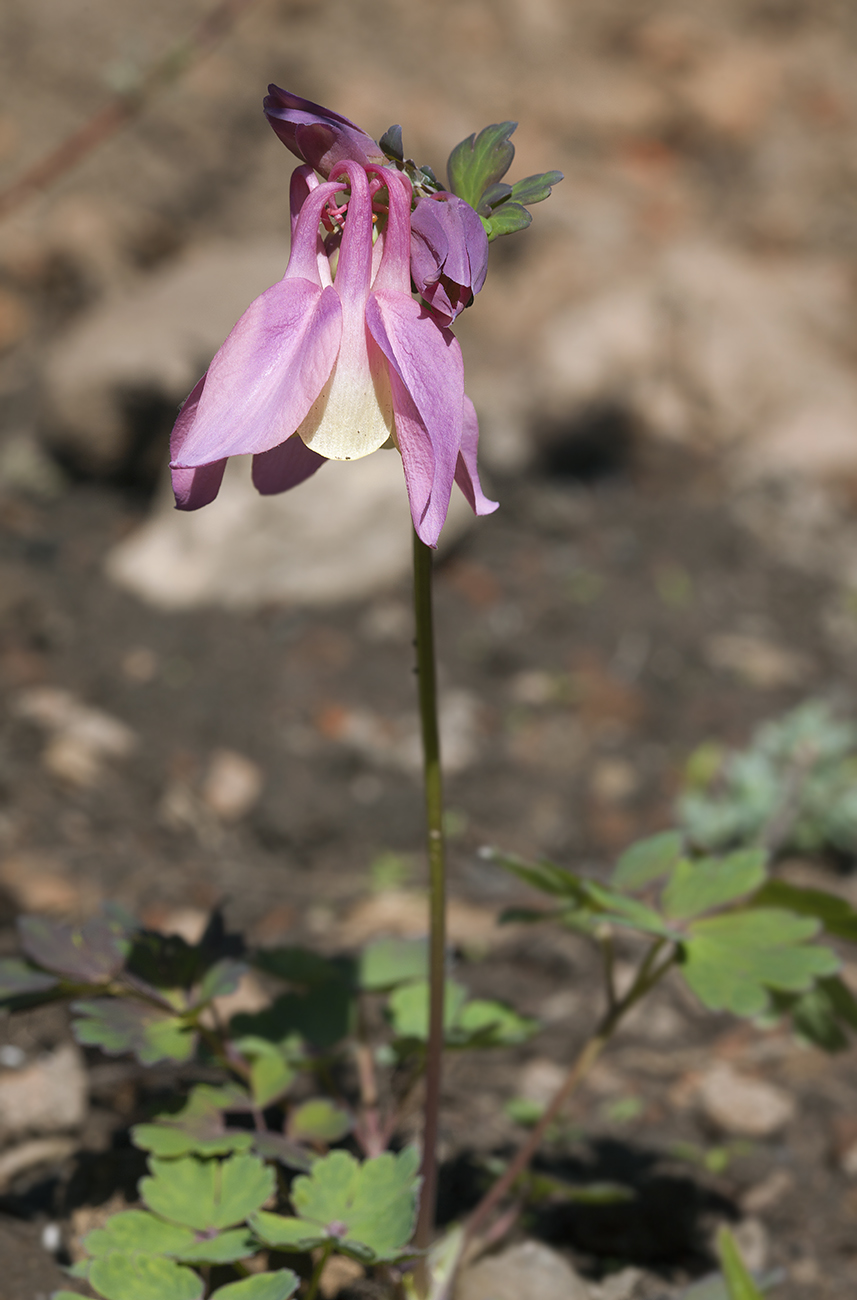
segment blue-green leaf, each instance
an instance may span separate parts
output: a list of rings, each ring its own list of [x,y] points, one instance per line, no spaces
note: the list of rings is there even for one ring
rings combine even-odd
[[[262,1206],[274,1190],[274,1173],[257,1157],[239,1153],[221,1162],[216,1160],[205,1161],[190,1157],[168,1160],[153,1157],[150,1161],[151,1176],[143,1178],[139,1185],[140,1194],[146,1205],[167,1220],[199,1230],[222,1229],[240,1223]]]
[[[115,1214],[108,1218],[104,1227],[95,1229],[85,1236],[82,1245],[91,1257],[104,1257],[114,1254],[129,1256],[136,1254],[178,1256],[196,1243],[195,1233],[189,1228],[166,1222],[152,1214],[145,1211],[132,1209]]]
[[[452,152],[448,161],[449,189],[476,210],[486,189],[502,179],[510,167],[515,151],[510,139],[518,124],[509,121],[485,127],[478,135],[474,134],[458,144]]]
[[[163,1256],[127,1255],[113,1254],[93,1261],[89,1277],[90,1285],[107,1300],[168,1300],[200,1300],[204,1292],[203,1279],[189,1269]]]
[[[251,1103],[247,1092],[234,1083],[218,1087],[202,1084],[193,1089],[183,1109],[176,1114],[159,1116],[153,1123],[144,1123],[134,1126],[131,1131],[132,1141],[139,1147],[161,1157],[175,1157],[192,1154],[210,1156],[251,1149],[254,1142],[254,1134],[246,1129],[227,1130],[224,1117],[226,1110],[249,1111]]]
[[[662,902],[666,916],[671,919],[688,919],[719,908],[751,893],[765,880],[767,856],[765,851],[752,849],[732,853],[722,858],[681,859],[676,865],[664,891]]]
[[[612,874],[611,883],[616,888],[634,891],[639,890],[670,872],[681,857],[684,846],[684,837],[678,831],[667,831],[648,838],[633,845],[621,855]]]
[[[329,1145],[345,1137],[353,1127],[352,1117],[344,1110],[336,1106],[327,1098],[313,1098],[294,1109],[289,1116],[288,1133],[291,1139],[308,1142],[317,1142]]]

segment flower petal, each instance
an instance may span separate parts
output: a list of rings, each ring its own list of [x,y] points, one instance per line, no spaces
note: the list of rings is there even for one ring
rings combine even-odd
[[[334,366],[342,332],[342,308],[335,288],[323,288],[301,278],[286,278],[270,288],[251,304],[212,361],[194,420],[173,463],[179,467],[194,467],[233,455],[267,451],[285,441],[302,422],[324,386]]]
[[[183,510],[194,510],[210,503],[218,495],[227,462],[223,459],[198,468],[171,468],[171,475],[177,508]],[[197,383],[183,404],[171,434],[171,458],[178,456],[190,430],[194,423],[200,398],[206,383],[206,374]]]
[[[324,175],[328,174],[335,164],[345,159],[353,159],[361,165],[382,164],[386,161],[378,144],[366,133],[345,117],[272,84],[268,86],[269,93],[264,102],[265,115],[277,135],[291,152]]]
[[[433,308],[442,324],[449,324],[483,287],[488,266],[488,241],[480,217],[468,204],[454,194],[442,192],[420,199],[411,217],[411,272],[418,291]]]
[[[493,513],[498,507],[499,503],[488,499],[483,493],[477,469],[477,453],[479,430],[475,409],[470,399],[465,394],[464,403],[462,441],[455,472],[455,480],[477,517]]]
[[[299,436],[294,435],[281,444],[268,451],[254,455],[252,465],[252,482],[261,495],[273,495],[294,487],[305,481],[325,463],[325,458],[308,449]]]
[[[413,525],[417,534],[425,544],[435,548],[447,514],[453,479],[451,467],[444,462],[439,468],[430,436],[405,385],[395,371],[390,371],[396,422],[395,439],[401,454]]]

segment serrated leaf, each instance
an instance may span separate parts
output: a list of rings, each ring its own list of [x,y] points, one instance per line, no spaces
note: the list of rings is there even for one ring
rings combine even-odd
[[[191,1229],[166,1222],[147,1211],[133,1209],[115,1214],[108,1218],[104,1227],[95,1229],[84,1237],[82,1245],[91,1257],[100,1258],[115,1254],[131,1257],[136,1254],[178,1256],[186,1249],[195,1245],[196,1237]]]
[[[295,1179],[291,1190],[292,1200],[301,1218],[324,1227],[328,1236],[335,1235],[345,1249],[363,1245],[377,1261],[390,1261],[399,1257],[409,1242],[415,1221],[417,1204],[419,1155],[415,1148],[407,1148],[397,1155],[387,1153],[360,1163],[346,1151],[335,1151],[315,1162],[311,1173]]]
[[[329,1241],[329,1234],[321,1225],[293,1216],[285,1216],[266,1211],[260,1211],[250,1217],[250,1225],[259,1238],[270,1247],[288,1252],[295,1251],[301,1252],[311,1250]]]
[[[740,1016],[758,1016],[769,1006],[769,989],[803,993],[818,979],[835,974],[841,962],[832,950],[806,942],[819,931],[818,921],[774,909],[752,909],[733,914],[708,918],[693,922],[684,943],[684,958],[680,969],[689,986],[710,1010],[729,1010]]]
[[[176,1114],[159,1116],[153,1123],[138,1124],[131,1129],[132,1141],[139,1147],[161,1157],[175,1157],[191,1154],[214,1156],[250,1149],[254,1144],[254,1134],[246,1130],[230,1130],[226,1127],[224,1115],[227,1110],[248,1111],[251,1105],[247,1092],[233,1083],[217,1088],[202,1084],[193,1089],[184,1107]]]
[[[194,999],[194,1004],[197,1008],[216,998],[233,993],[238,987],[241,979],[249,968],[246,963],[230,958],[223,958],[208,969],[202,979]]]
[[[857,912],[847,900],[826,891],[798,887],[777,878],[766,882],[753,898],[753,904],[757,906],[782,908],[800,915],[816,917],[830,935],[857,943]]]
[[[743,1262],[734,1239],[728,1228],[722,1226],[717,1233],[717,1249],[727,1286],[729,1300],[763,1300],[762,1294]]]
[[[377,941],[367,946],[361,954],[358,969],[358,983],[360,988],[366,991],[390,990],[400,984],[416,979],[426,979],[428,972],[428,942],[424,939],[401,939],[389,938]]]
[[[191,1248],[176,1253],[182,1262],[193,1264],[224,1264],[248,1257],[256,1252],[258,1245],[256,1238],[244,1228],[239,1228],[228,1231],[195,1243]]]
[[[239,1153],[223,1161],[205,1161],[191,1157],[167,1160],[154,1157],[150,1159],[151,1175],[140,1180],[139,1189],[144,1204],[169,1221],[199,1230],[222,1229],[239,1223],[258,1210],[275,1189],[274,1173],[257,1157]]]
[[[289,1300],[298,1288],[300,1281],[299,1277],[290,1269],[283,1269],[275,1272],[260,1273],[226,1285],[217,1289],[212,1295],[223,1300]]]
[[[516,202],[523,205],[529,205],[546,200],[551,195],[552,187],[563,181],[563,172],[554,170],[545,173],[532,175],[515,182],[512,188],[512,199]]]
[[[59,981],[56,976],[37,969],[20,959],[2,959],[0,963],[0,1000],[44,992],[57,988]]]
[[[676,920],[692,918],[721,907],[751,893],[765,880],[767,856],[765,851],[752,849],[733,853],[721,858],[682,859],[675,866],[663,894],[662,903],[666,917]]]
[[[294,1140],[323,1143],[329,1145],[346,1136],[353,1127],[352,1117],[345,1111],[323,1097],[309,1100],[296,1108],[290,1114],[288,1124],[288,1135]]]
[[[489,126],[459,143],[452,152],[448,161],[448,173],[450,190],[476,209],[485,190],[490,186],[501,180],[508,170],[514,157],[515,150],[510,139],[518,124],[510,121]]]
[[[482,222],[490,243],[495,238],[522,230],[528,227],[532,221],[532,216],[526,208],[510,199],[497,208],[491,210],[491,214],[489,218],[481,217]]]
[[[197,1036],[182,1018],[133,998],[100,998],[72,1003],[72,1010],[76,1015],[72,1027],[78,1042],[84,1045],[97,1046],[108,1055],[118,1055],[131,1051],[143,1065],[152,1065],[162,1060],[184,1062],[190,1059],[195,1051]]]
[[[107,982],[123,967],[131,946],[127,928],[121,919],[112,913],[91,918],[79,927],[52,921],[44,917],[26,916],[18,918],[19,938],[25,955],[38,964],[72,982],[91,984]]]
[[[669,873],[683,854],[684,837],[677,831],[666,831],[653,836],[634,844],[619,857],[611,877],[611,883],[616,888],[636,891]]]
[[[94,1260],[90,1270],[90,1285],[107,1300],[170,1300],[201,1300],[205,1289],[202,1278],[188,1268],[162,1256],[124,1255],[116,1254]]]

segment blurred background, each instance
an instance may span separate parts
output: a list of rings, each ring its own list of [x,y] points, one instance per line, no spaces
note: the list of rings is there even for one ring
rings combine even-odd
[[[260,943],[310,935],[327,948],[355,946],[377,931],[412,933],[422,926],[421,790],[413,693],[407,509],[397,456],[332,467],[289,496],[262,501],[247,486],[247,466],[233,466],[219,501],[193,517],[174,513],[165,480],[166,441],[177,407],[246,305],[281,275],[288,257],[288,154],[265,123],[260,106],[269,80],[337,110],[375,136],[401,122],[407,154],[441,174],[453,145],[491,122],[519,119],[512,179],[558,167],[566,174],[527,232],[494,243],[486,288],[459,323],[468,387],[481,417],[484,481],[502,508],[487,520],[454,510],[441,548],[437,587],[456,941],[486,943],[510,887],[477,853],[481,844],[600,869],[634,837],[668,825],[689,758],[704,741],[743,746],[756,725],[815,695],[848,714],[857,684],[857,222],[855,218],[857,9],[842,0],[645,0],[261,0],[215,11],[201,0],[6,0],[0,11],[0,739],[0,889],[4,924],[21,909],[78,915],[116,897],[156,924],[194,933],[216,901]],[[171,69],[121,127],[73,159],[65,141],[174,52]],[[821,863],[795,865],[851,889],[851,853],[841,844]],[[25,198],[14,185],[57,148],[53,180]]]

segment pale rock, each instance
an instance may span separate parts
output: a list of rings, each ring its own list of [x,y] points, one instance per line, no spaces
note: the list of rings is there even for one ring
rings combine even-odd
[[[428,897],[424,894],[402,890],[390,890],[360,901],[352,909],[338,929],[338,941],[346,948],[360,948],[370,939],[380,936],[411,938],[425,936],[428,932]],[[498,927],[496,910],[479,907],[452,897],[449,901],[447,917],[447,932],[450,943],[467,947],[495,947],[515,930],[512,926]]]
[[[322,1270],[319,1281],[319,1289],[322,1296],[327,1300],[334,1300],[341,1290],[365,1276],[365,1269],[357,1261],[341,1256],[333,1256],[325,1264]]]
[[[529,1061],[521,1070],[518,1085],[518,1094],[526,1100],[546,1106],[551,1101],[567,1079],[567,1071],[551,1059],[539,1057]]]
[[[92,911],[97,903],[97,892],[92,885],[80,885],[69,877],[61,860],[49,854],[22,851],[5,858],[0,863],[0,883],[22,911],[58,915]]]
[[[84,1121],[87,1107],[87,1082],[82,1055],[74,1044],[60,1047],[21,1069],[13,1071],[0,1071],[0,1139],[19,1137],[28,1132],[49,1133],[76,1128]]]
[[[611,1275],[598,1284],[590,1284],[591,1300],[633,1300],[639,1286],[645,1275],[641,1269],[629,1266]]]
[[[741,1198],[741,1209],[749,1215],[758,1215],[778,1204],[781,1199],[791,1191],[795,1183],[794,1174],[782,1167],[774,1170],[764,1179],[750,1188]],[[855,1174],[857,1174],[857,1164],[855,1164]]]
[[[324,729],[327,735],[381,766],[418,774],[422,772],[423,760],[419,719],[412,711],[392,719],[363,709],[331,709],[325,714]],[[479,702],[470,692],[459,689],[442,692],[439,704],[439,725],[445,770],[453,774],[461,772],[472,766],[478,756]]]
[[[804,654],[759,637],[745,634],[724,632],[713,635],[704,645],[703,652],[713,669],[729,671],[750,685],[762,689],[774,689],[802,684],[811,674],[813,665]]]
[[[159,608],[176,609],[212,606],[249,610],[269,604],[325,605],[347,600],[361,601],[394,585],[410,569],[412,529],[400,455],[388,450],[348,463],[331,461],[296,489],[273,497],[261,497],[252,486],[248,458],[231,458],[218,498],[202,511],[177,512],[166,482],[150,519],[108,554],[105,567],[112,581]],[[461,493],[455,487],[440,544],[445,548],[460,536],[473,516]]]
[[[264,776],[258,765],[244,755],[228,749],[216,750],[211,757],[202,788],[202,799],[220,821],[230,823],[238,821],[249,813],[258,802],[263,788]]]
[[[108,761],[128,757],[137,746],[137,737],[129,726],[103,711],[86,705],[70,692],[55,687],[34,687],[19,694],[13,705],[15,714],[42,727],[48,734],[48,741],[42,757],[43,764],[51,774],[73,785],[89,789],[97,784]]]
[[[271,999],[258,978],[252,971],[247,971],[241,978],[235,991],[214,999],[213,1007],[220,1024],[228,1024],[231,1017],[239,1013],[255,1014],[270,1005]]]
[[[768,1233],[758,1218],[749,1217],[742,1220],[731,1229],[737,1247],[747,1269],[754,1274],[764,1269],[767,1263],[769,1254],[769,1242]]]
[[[255,297],[283,277],[289,255],[285,242],[244,244],[221,243],[204,246],[99,305],[59,341],[45,369],[45,420],[53,441],[91,469],[108,473],[121,463],[129,447],[131,435],[126,410],[129,395],[154,396],[178,408],[236,322]]]
[[[39,1164],[52,1164],[65,1159],[74,1153],[77,1143],[76,1139],[65,1137],[31,1139],[7,1150],[0,1155],[0,1192],[3,1192],[17,1175]]]
[[[538,1300],[590,1300],[591,1292],[586,1284],[561,1255],[541,1243],[529,1240],[508,1248],[500,1253],[480,1260],[462,1271],[455,1288],[455,1300],[519,1300],[526,1296],[538,1297]]]
[[[700,1082],[698,1092],[698,1101],[706,1118],[725,1133],[752,1138],[765,1138],[774,1135],[786,1126],[796,1115],[796,1105],[792,1096],[772,1083],[740,1074],[727,1064],[720,1063],[709,1069]]]

